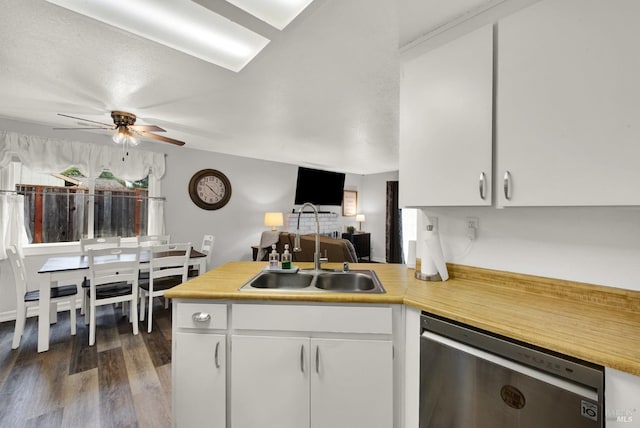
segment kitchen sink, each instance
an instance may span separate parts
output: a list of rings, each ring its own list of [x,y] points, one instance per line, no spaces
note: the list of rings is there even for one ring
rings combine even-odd
[[[310,286],[314,276],[308,273],[297,273],[295,274],[272,272],[265,271],[253,278],[250,282],[246,284],[253,288],[262,289],[300,289]]]
[[[376,286],[373,275],[361,272],[336,272],[334,273],[321,273],[316,276],[316,287],[328,291],[339,291],[356,292],[373,290]]]
[[[275,271],[262,271],[240,287],[240,291],[265,291],[269,290],[282,291],[309,292],[377,293],[381,294],[386,292],[374,271],[370,270],[332,271],[323,270],[319,271],[310,270],[294,273],[287,273]]]

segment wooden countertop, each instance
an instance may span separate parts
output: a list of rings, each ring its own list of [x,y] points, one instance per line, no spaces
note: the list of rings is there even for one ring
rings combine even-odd
[[[252,300],[307,301],[345,303],[371,303],[404,304],[541,347],[640,376],[640,292],[486,269],[449,264],[450,279],[445,282],[427,282],[414,279],[414,270],[403,265],[359,263],[357,269],[374,269],[386,289],[387,294],[370,294],[311,292],[238,291],[239,287],[260,271],[268,263],[262,262],[232,262],[210,271],[168,291],[165,295],[170,298]],[[341,269],[341,264],[328,264],[322,266]],[[298,263],[301,268],[313,267],[311,263]]]
[[[267,290],[263,291],[247,290],[239,291],[240,287],[267,266],[269,262],[257,262],[241,261],[228,263],[167,291],[165,295],[171,298],[201,298],[212,299],[257,300],[304,301],[350,303],[370,303],[403,304],[409,276],[412,275],[404,265],[365,263],[351,264],[351,270],[371,269],[375,271],[387,292],[383,294],[328,292],[304,292]],[[324,263],[323,268],[342,269],[342,263]],[[313,268],[313,263],[296,263],[301,269],[308,268]]]

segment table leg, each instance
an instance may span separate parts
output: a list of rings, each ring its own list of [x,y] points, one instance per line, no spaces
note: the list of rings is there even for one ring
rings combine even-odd
[[[53,279],[50,273],[38,275],[40,276],[40,294],[39,307],[38,330],[38,352],[43,352],[49,350],[50,318],[50,292],[52,285]]]

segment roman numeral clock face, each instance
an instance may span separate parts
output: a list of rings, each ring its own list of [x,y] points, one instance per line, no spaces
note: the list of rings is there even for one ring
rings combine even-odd
[[[212,210],[216,210],[221,208],[229,202],[231,195],[231,185],[229,180],[222,172],[212,169],[204,169],[194,174],[189,183],[189,193],[192,200],[196,205],[203,209]]]

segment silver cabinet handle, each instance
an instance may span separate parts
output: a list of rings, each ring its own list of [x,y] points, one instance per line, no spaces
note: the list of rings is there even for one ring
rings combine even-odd
[[[301,372],[303,373],[305,372],[304,365],[304,349],[305,349],[304,345],[301,345],[300,354],[300,362]]]
[[[192,320],[197,323],[201,323],[210,321],[211,319],[211,315],[207,313],[201,312],[197,312],[192,314]]]
[[[315,357],[316,373],[319,374],[319,346],[317,346],[316,349]]]
[[[484,172],[480,172],[479,185],[479,191],[480,197],[483,201],[486,197],[485,191],[486,189],[486,176]]]
[[[512,195],[511,184],[511,175],[509,171],[505,171],[504,176],[504,195],[507,200],[511,200]]]
[[[216,344],[214,357],[215,361],[215,364],[216,368],[220,368],[219,359],[219,352],[220,342],[217,342]]]

